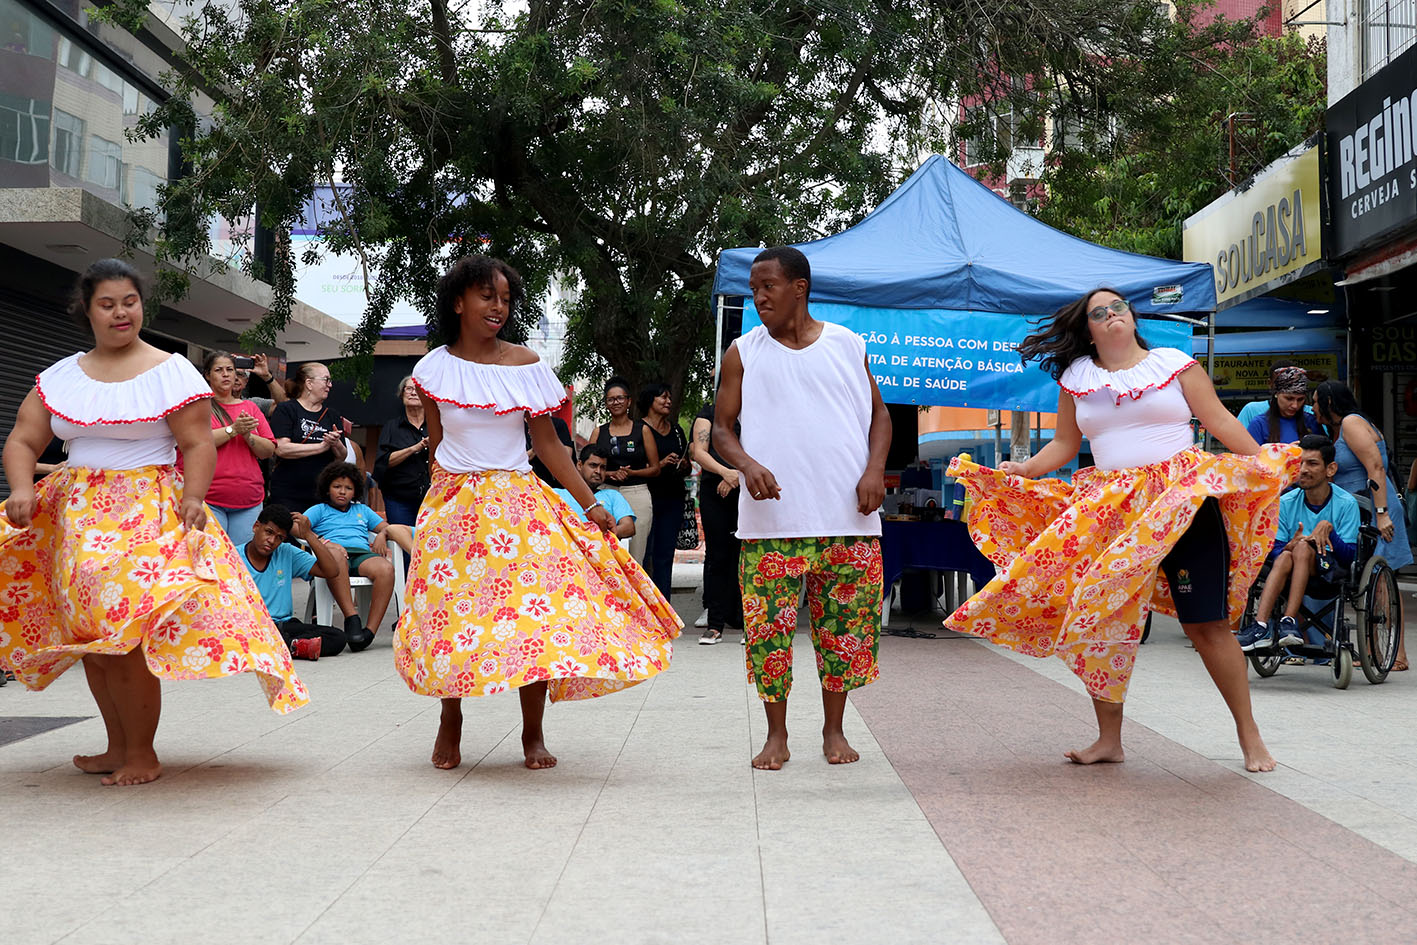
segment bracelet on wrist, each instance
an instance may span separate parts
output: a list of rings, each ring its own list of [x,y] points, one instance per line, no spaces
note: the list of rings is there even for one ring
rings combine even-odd
[[[603,509],[604,507],[600,501],[597,501],[584,509],[584,513],[588,516],[594,509],[599,508]]]

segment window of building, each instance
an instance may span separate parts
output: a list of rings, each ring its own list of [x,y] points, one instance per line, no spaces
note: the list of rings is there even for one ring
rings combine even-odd
[[[61,67],[79,76],[88,77],[92,64],[92,60],[89,54],[67,37],[62,36],[58,39],[56,58]]]
[[[99,186],[117,191],[122,181],[122,145],[92,134],[89,139],[89,159],[86,180]]]
[[[53,129],[54,136],[51,160],[51,166],[57,171],[70,177],[77,179],[81,176],[85,127],[82,119],[56,108],[54,112]]]
[[[132,207],[147,209],[157,209],[158,188],[166,179],[144,167],[134,165],[130,173],[130,184],[125,195],[125,202]]]
[[[48,163],[50,106],[48,102],[0,94],[0,160],[29,165]]]
[[[1363,78],[1369,78],[1417,41],[1417,0],[1360,0],[1359,16],[1361,32]]]

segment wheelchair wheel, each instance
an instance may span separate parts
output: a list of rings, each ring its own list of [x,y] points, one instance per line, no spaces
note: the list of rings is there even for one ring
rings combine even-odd
[[[1282,650],[1277,649],[1268,651],[1254,651],[1246,654],[1256,673],[1261,677],[1267,678],[1273,676],[1282,664],[1284,654]]]
[[[1333,674],[1333,686],[1340,690],[1348,688],[1351,681],[1353,668],[1353,656],[1350,650],[1343,648],[1338,648],[1332,658],[1331,667]]]
[[[1382,559],[1373,559],[1368,564],[1360,584],[1361,622],[1357,629],[1356,640],[1361,668],[1369,683],[1378,684],[1385,680],[1395,661],[1401,639],[1402,623],[1399,593],[1394,572]]]

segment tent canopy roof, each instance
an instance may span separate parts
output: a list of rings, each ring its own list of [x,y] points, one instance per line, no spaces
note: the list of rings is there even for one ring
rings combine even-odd
[[[839,234],[798,245],[813,265],[811,300],[885,308],[962,310],[1034,315],[1050,313],[1089,290],[1102,285],[1114,286],[1131,300],[1139,313],[1210,312],[1217,306],[1211,266],[1133,254],[1095,245],[1052,228],[1020,211],[940,155],[934,155],[859,224]],[[749,269],[760,248],[737,248],[721,252],[713,290],[718,295],[749,295]],[[1171,303],[1152,300],[1155,289],[1179,286],[1181,299]]]

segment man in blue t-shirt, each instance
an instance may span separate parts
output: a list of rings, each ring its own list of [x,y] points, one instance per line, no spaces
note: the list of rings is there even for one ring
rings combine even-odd
[[[1329,600],[1338,594],[1339,581],[1356,556],[1360,524],[1358,499],[1330,482],[1337,470],[1334,443],[1326,436],[1313,434],[1300,439],[1301,461],[1297,487],[1281,497],[1277,537],[1270,555],[1272,567],[1261,594],[1257,610],[1260,620],[1241,630],[1239,637],[1242,650],[1250,651],[1278,646],[1307,645],[1298,630],[1297,617],[1304,596]],[[1267,624],[1287,583],[1289,589],[1283,614],[1274,629]],[[1310,627],[1309,646],[1324,646],[1321,629]]]
[[[254,527],[252,540],[237,549],[252,578],[273,621],[294,657],[312,660],[337,654],[345,648],[347,641],[345,633],[338,629],[307,624],[293,617],[292,581],[319,577],[328,580],[341,574],[343,569],[328,545],[317,537],[305,515],[291,512],[281,505],[271,504],[261,509]],[[305,551],[287,542],[288,536],[306,541],[314,553]]]
[[[635,535],[635,516],[627,500],[615,489],[603,488],[610,453],[605,447],[592,443],[586,445],[581,451],[577,468],[586,484],[592,491],[596,500],[616,521],[614,533],[622,542]],[[566,488],[553,490],[583,520],[589,521],[584,511]]]

